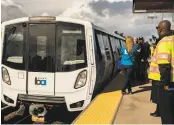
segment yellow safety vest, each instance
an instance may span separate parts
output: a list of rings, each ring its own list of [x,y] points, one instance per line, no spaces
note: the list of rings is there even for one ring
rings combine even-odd
[[[159,42],[156,47],[152,58],[151,61],[148,77],[149,77],[149,79],[160,81],[160,75],[159,68],[158,64],[170,64],[172,65],[171,72],[171,82],[174,82],[174,36],[167,36],[163,38],[162,38]]]

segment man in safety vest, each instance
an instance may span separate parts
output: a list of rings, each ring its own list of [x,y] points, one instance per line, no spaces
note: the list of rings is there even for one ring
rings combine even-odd
[[[156,82],[157,86],[157,91],[156,95],[157,97],[157,102],[159,105],[159,110],[161,118],[162,124],[174,124],[174,35],[172,35],[171,28],[171,24],[169,21],[165,20],[164,20],[160,22],[157,28],[160,38],[159,42],[158,42],[153,55],[151,65],[150,63],[149,75],[149,79],[151,79]]]

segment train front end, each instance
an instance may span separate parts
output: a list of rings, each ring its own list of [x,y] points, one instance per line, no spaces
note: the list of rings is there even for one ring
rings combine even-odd
[[[42,107],[43,110],[46,105],[51,106],[65,104],[69,112],[70,111],[78,111],[82,110],[90,103],[95,83],[96,75],[95,61],[93,39],[93,35],[92,26],[90,22],[73,19],[67,19],[56,17],[33,17],[29,18],[22,18],[9,21],[2,23],[2,39],[3,43],[2,48],[2,63],[1,67],[2,75],[2,101],[6,104],[14,107],[20,104],[29,104],[31,110],[38,109],[36,108]]]

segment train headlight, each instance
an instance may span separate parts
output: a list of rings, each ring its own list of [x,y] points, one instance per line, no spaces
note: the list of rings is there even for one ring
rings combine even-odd
[[[3,67],[2,68],[2,77],[3,81],[9,85],[11,85],[10,77],[7,69]]]
[[[74,88],[77,89],[82,87],[85,86],[87,78],[87,71],[86,70],[81,72],[80,72],[77,78]]]

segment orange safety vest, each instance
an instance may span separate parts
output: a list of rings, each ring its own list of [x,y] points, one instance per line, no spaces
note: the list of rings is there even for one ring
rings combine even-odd
[[[159,68],[158,64],[171,64],[172,68],[171,69],[171,82],[174,82],[174,36],[167,36],[163,38],[162,38],[157,45],[154,52],[151,62],[148,76],[149,78],[150,79],[160,81],[160,75]]]

